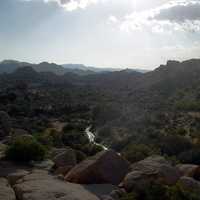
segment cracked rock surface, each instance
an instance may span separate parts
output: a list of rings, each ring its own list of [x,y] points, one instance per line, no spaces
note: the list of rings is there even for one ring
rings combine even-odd
[[[36,170],[32,172],[32,173],[25,176],[22,179],[18,180],[17,184],[13,186],[18,200],[99,200],[99,198],[94,194],[88,191],[84,186],[70,183],[59,180],[53,176],[48,174],[46,171],[38,170]]]

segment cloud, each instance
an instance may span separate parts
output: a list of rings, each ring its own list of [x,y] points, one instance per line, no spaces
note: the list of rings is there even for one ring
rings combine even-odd
[[[89,6],[98,2],[100,0],[41,0],[45,2],[45,3],[49,3],[54,2],[58,4],[59,6],[63,8],[67,11],[73,11],[79,9],[84,9]],[[21,0],[24,1],[34,1],[32,0]]]
[[[62,7],[68,11],[72,11],[78,9],[84,9],[90,5],[93,4],[97,3],[98,0],[45,0],[45,2],[50,2],[54,1],[54,2],[58,3],[58,5]]]
[[[185,2],[185,5],[183,2],[178,4],[178,3],[173,5],[173,6],[166,8],[161,9],[159,13],[154,16],[155,19],[160,20],[168,20],[178,22],[183,22],[187,20],[200,20],[200,1],[192,1],[189,3],[190,2]]]
[[[120,29],[128,32],[132,31],[141,30],[145,30],[158,33],[170,33],[174,31],[183,31],[200,32],[200,0],[174,0],[168,2],[157,8],[140,12],[134,12],[125,16],[120,19]]]
[[[118,20],[116,16],[111,15],[109,18],[109,21],[113,23],[118,23]]]

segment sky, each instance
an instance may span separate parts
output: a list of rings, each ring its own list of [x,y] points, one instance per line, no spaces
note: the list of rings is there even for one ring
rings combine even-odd
[[[153,69],[157,67],[161,64],[165,64],[169,60],[185,60],[193,58],[200,58],[200,0],[0,0],[0,60],[11,59],[35,63],[44,61],[53,62],[60,64],[69,63],[80,63],[90,66]]]

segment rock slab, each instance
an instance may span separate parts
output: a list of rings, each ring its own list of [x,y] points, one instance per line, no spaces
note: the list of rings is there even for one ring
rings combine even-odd
[[[4,178],[0,178],[0,200],[16,200],[14,191],[13,190],[9,185],[7,180]]]
[[[18,200],[99,200],[99,198],[95,195],[90,192],[80,185],[69,183],[59,180],[52,176],[47,173],[47,172],[39,170],[35,170],[30,174],[22,178],[14,187],[15,192]]]

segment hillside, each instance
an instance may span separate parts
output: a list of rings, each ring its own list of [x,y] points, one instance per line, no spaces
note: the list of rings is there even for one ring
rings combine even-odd
[[[64,199],[82,199],[82,193],[85,199],[92,200],[125,200],[136,200],[141,200],[146,194],[145,199],[158,199],[161,190],[164,199],[172,200],[176,197],[188,200],[193,199],[194,195],[198,196],[200,189],[199,176],[200,150],[200,60],[192,59],[184,62],[168,61],[166,65],[162,65],[153,71],[146,73],[142,73],[128,70],[80,75],[70,72],[64,73],[60,67],[54,64],[43,63],[26,67],[27,63],[17,63],[3,62],[4,67],[9,65],[10,73],[0,74],[0,178],[0,195],[8,196],[12,199],[26,200],[23,195],[27,194],[34,200],[38,197],[42,199]],[[193,190],[193,183],[198,190]],[[194,200],[199,200],[195,196]]]

